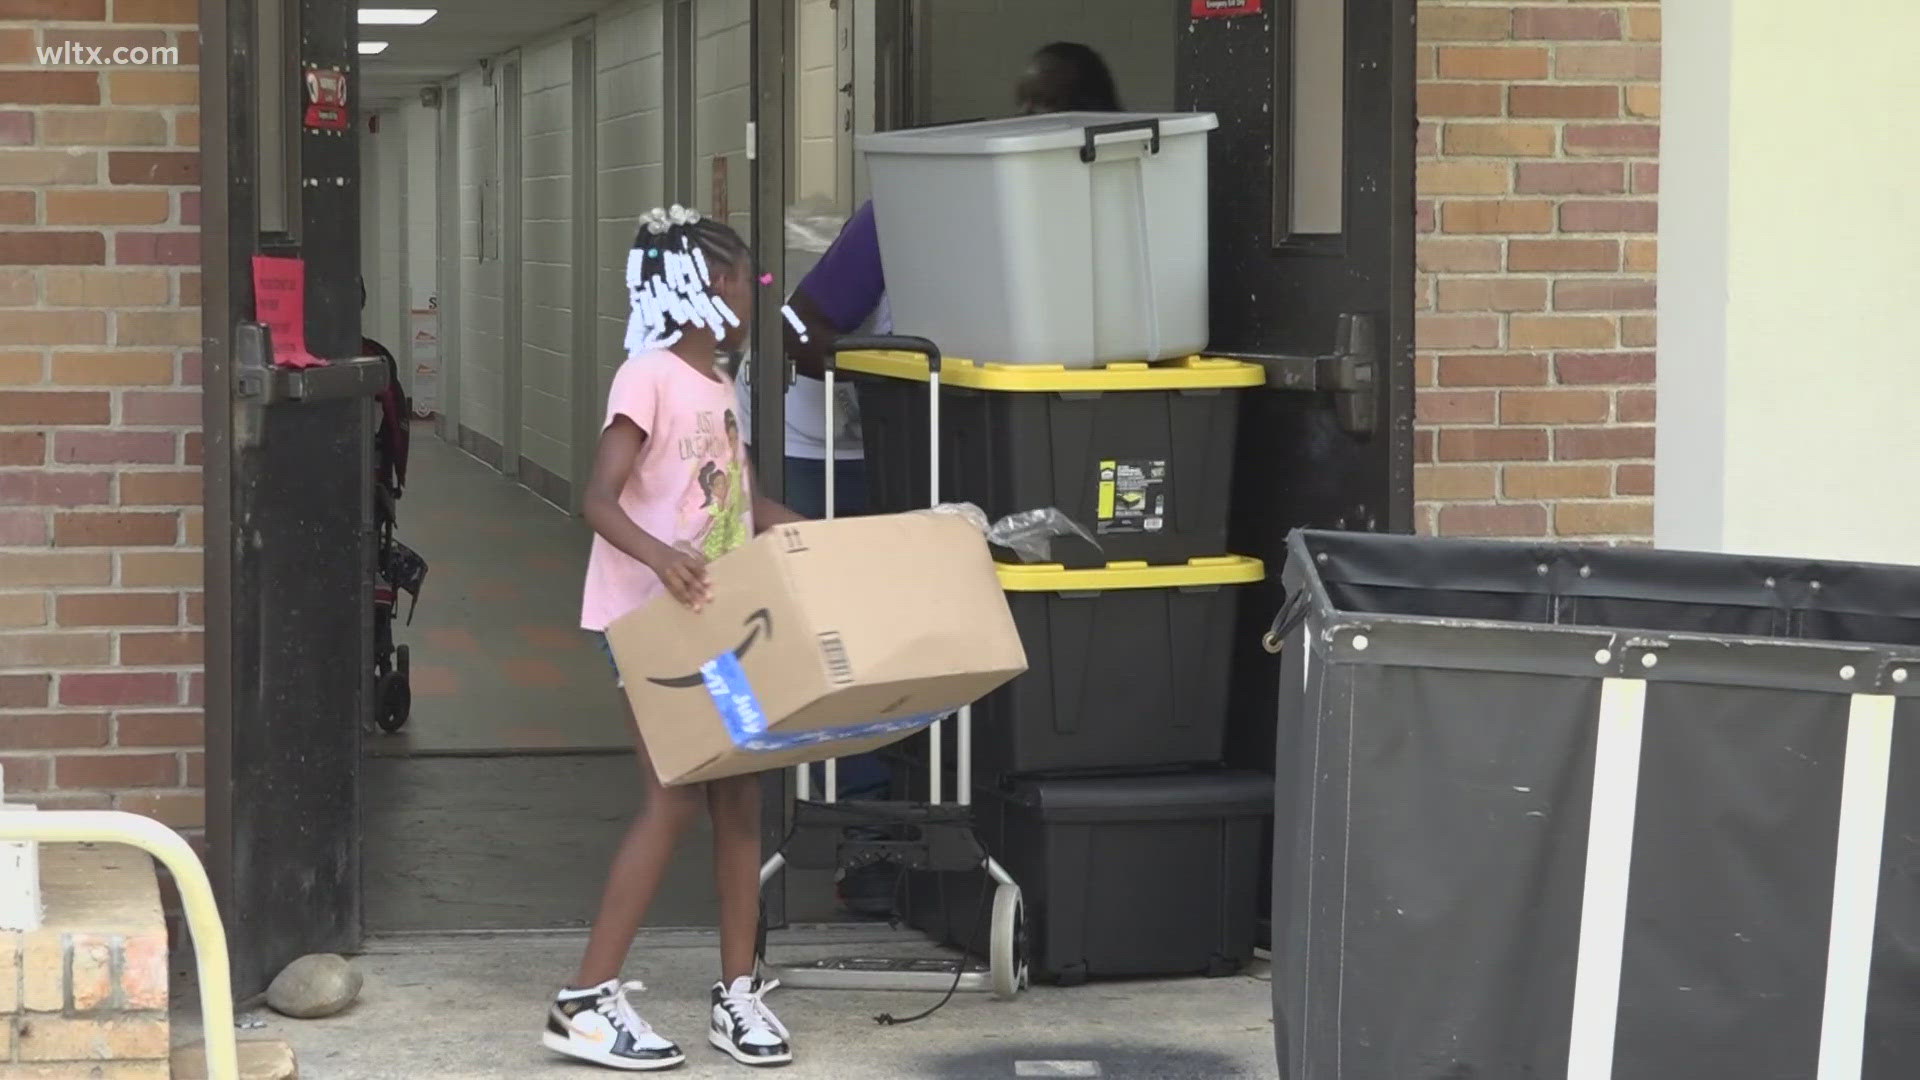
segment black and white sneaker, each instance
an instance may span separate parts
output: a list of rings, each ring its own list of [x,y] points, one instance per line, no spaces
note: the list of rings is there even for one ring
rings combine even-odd
[[[645,990],[639,981],[622,983],[616,979],[588,989],[560,991],[552,1004],[542,1042],[547,1048],[558,1053],[611,1068],[634,1071],[664,1070],[680,1065],[686,1058],[680,1048],[654,1031],[634,1010],[627,994]]]
[[[709,1038],[712,1045],[741,1063],[757,1067],[784,1065],[792,1061],[789,1032],[764,1002],[765,995],[778,986],[777,982],[763,982],[756,978],[740,977],[730,985],[716,983],[712,990],[712,1006]]]

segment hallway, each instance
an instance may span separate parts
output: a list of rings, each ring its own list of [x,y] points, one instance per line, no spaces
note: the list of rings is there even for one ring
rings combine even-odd
[[[414,428],[409,483],[398,507],[398,538],[424,556],[430,568],[416,616],[407,626],[404,598],[395,640],[412,648],[413,717],[397,735],[368,735],[370,756],[628,753],[633,740],[608,663],[591,635],[579,629],[579,600],[590,539],[586,525],[436,436],[422,421]]]

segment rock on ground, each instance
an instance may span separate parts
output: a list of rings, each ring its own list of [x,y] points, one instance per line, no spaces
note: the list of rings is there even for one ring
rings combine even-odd
[[[290,964],[272,981],[267,993],[267,1003],[272,1009],[286,1016],[302,1019],[322,1018],[336,1014],[352,1004],[362,988],[362,974],[343,957],[333,954],[315,954],[303,957]]]

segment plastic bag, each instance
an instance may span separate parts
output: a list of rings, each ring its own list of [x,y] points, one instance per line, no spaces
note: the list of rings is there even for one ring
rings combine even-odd
[[[932,508],[931,512],[950,514],[967,520],[986,536],[990,544],[1013,552],[1024,564],[1052,563],[1052,540],[1062,536],[1077,536],[1100,550],[1102,545],[1086,530],[1058,508],[1033,509],[1008,515],[992,523],[978,506],[967,503],[945,503]]]
[[[785,218],[785,237],[787,250],[822,255],[837,238],[848,219],[825,201],[809,200],[787,208]]]

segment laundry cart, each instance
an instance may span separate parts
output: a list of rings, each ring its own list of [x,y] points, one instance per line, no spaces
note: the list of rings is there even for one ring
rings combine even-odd
[[[1282,653],[1273,883],[1274,1016],[1282,1075],[1293,1077],[1837,1078],[1883,1080],[1920,1074],[1920,568],[1710,554],[1302,531],[1290,537],[1282,607],[1267,645]]]

